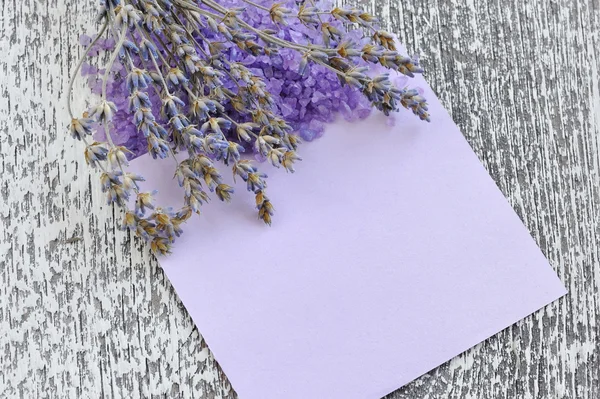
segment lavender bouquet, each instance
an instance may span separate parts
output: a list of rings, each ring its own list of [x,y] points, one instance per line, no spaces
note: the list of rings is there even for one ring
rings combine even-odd
[[[300,160],[297,150],[302,138],[309,141],[322,134],[323,124],[332,121],[338,112],[348,118],[365,117],[373,107],[388,115],[403,106],[423,120],[429,120],[426,102],[417,90],[394,84],[385,69],[393,70],[407,77],[422,72],[417,59],[397,53],[392,35],[380,29],[374,16],[353,8],[340,8],[310,1],[272,3],[264,0],[102,0],[99,15],[102,28],[95,38],[81,37],[87,48],[72,77],[69,92],[80,70],[88,77],[93,92],[99,95],[100,102],[80,118],[74,117],[70,100],[68,106],[71,117],[71,135],[85,143],[85,158],[88,164],[101,170],[101,184],[109,203],[125,208],[123,226],[151,243],[152,250],[160,254],[168,253],[175,238],[182,233],[181,225],[202,207],[212,192],[222,201],[229,201],[233,192],[217,165],[222,164],[231,169],[234,179],[240,178],[255,198],[259,219],[270,225],[274,210],[267,193],[266,175],[256,167],[263,161],[293,172],[295,162]],[[179,209],[154,205],[154,192],[141,191],[138,184],[144,178],[126,171],[129,160],[146,152],[155,158],[173,157],[174,174],[182,188],[184,206]],[[104,49],[110,53],[106,67],[100,71],[86,63],[88,56],[100,54]],[[255,159],[241,156],[244,152],[253,153]],[[130,198],[135,204],[134,210],[129,208]]]

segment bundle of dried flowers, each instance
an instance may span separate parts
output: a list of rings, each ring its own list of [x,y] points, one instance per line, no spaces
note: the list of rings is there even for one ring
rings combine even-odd
[[[221,163],[231,168],[234,178],[241,178],[255,198],[259,218],[270,225],[274,207],[266,194],[266,175],[258,170],[255,162],[241,157],[241,153],[252,147],[257,157],[292,172],[299,157],[296,152],[301,137],[310,140],[323,132],[322,122],[331,121],[336,111],[351,119],[354,115],[365,116],[372,106],[387,114],[404,106],[423,120],[430,120],[425,100],[417,90],[394,86],[388,73],[370,74],[369,68],[376,65],[410,76],[422,72],[417,60],[397,53],[392,35],[378,28],[376,18],[357,9],[320,6],[310,1],[271,4],[263,0],[198,0],[102,0],[99,19],[104,23],[95,39],[90,42],[72,78],[70,88],[82,65],[86,66],[84,73],[93,75],[101,72],[102,77],[96,89],[101,101],[81,118],[75,118],[69,101],[72,136],[86,143],[85,158],[90,165],[101,169],[101,184],[109,202],[126,208],[123,226],[150,242],[154,252],[168,253],[172,243],[182,232],[181,225],[208,200],[210,191],[223,201],[231,199],[233,188],[225,182],[216,164]],[[126,172],[129,158],[147,151],[155,158],[173,157],[176,178],[183,189],[184,206],[177,210],[155,206],[152,192],[141,192],[138,183],[143,177]],[[98,52],[99,46],[112,51],[104,72],[83,64],[89,53]],[[179,152],[187,154],[186,160],[177,161],[173,155]],[[131,196],[135,196],[135,210],[127,209]],[[100,140],[92,142],[87,138],[95,131]],[[107,31],[109,39],[101,39]]]

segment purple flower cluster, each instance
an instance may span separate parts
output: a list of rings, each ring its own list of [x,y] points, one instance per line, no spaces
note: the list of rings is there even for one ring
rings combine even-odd
[[[82,37],[80,42],[88,48],[75,69],[86,76],[92,90],[101,100],[80,118],[75,117],[69,100],[68,107],[71,118],[71,135],[86,144],[85,155],[88,164],[101,170],[101,183],[108,202],[127,208],[122,226],[148,241],[156,253],[169,253],[172,244],[182,232],[181,226],[214,195],[222,201],[229,201],[234,191],[218,166],[231,171],[233,180],[241,179],[254,198],[258,219],[271,225],[274,208],[267,194],[267,175],[252,160],[242,156],[242,152],[253,154],[258,161],[267,160],[274,167],[294,172],[294,163],[302,159],[296,151],[301,140],[310,141],[322,135],[325,123],[332,122],[338,113],[349,121],[364,118],[375,108],[388,115],[404,107],[425,122],[429,120],[427,102],[418,90],[406,88],[407,78],[422,72],[418,60],[397,52],[393,35],[380,29],[376,17],[355,8],[332,7],[323,3],[288,0],[276,4],[266,0],[101,0],[99,18],[104,24],[94,39]],[[154,158],[166,158],[182,152],[188,157],[176,163],[175,175],[182,190],[184,204],[179,210],[155,204],[154,192],[144,192],[138,184],[144,177],[126,171],[128,159],[147,152]],[[105,51],[110,54],[104,71],[83,63],[87,56],[96,56]],[[404,80],[390,77],[390,71],[405,76]],[[134,197],[136,206],[131,210],[128,205]],[[92,133],[96,141],[90,142],[86,137]],[[111,39],[102,39],[106,32]]]
[[[303,140],[311,141],[323,134],[326,123],[332,122],[338,114],[350,121],[366,118],[372,112],[372,104],[362,93],[349,85],[343,85],[335,74],[322,65],[311,65],[303,75],[298,72],[302,56],[298,52],[291,49],[281,49],[277,55],[271,56],[263,55],[255,56],[232,45],[226,45],[223,56],[232,62],[240,62],[255,74],[265,80],[267,89],[272,96],[277,110]],[[116,145],[126,146],[132,153],[133,158],[148,152],[146,138],[138,132],[136,127],[132,122],[127,106],[129,94],[125,81],[126,71],[122,63],[116,63],[113,69],[114,74],[107,83],[107,93],[118,109],[113,119],[114,129],[112,138]],[[275,26],[268,14],[256,8],[250,7],[244,11],[244,20],[259,29],[278,29],[278,36],[291,42],[301,44],[320,42],[322,38],[318,30],[310,29],[299,20],[294,19],[284,26]],[[102,90],[101,78],[105,71],[86,63],[82,66],[82,75],[87,76],[89,85],[93,93],[100,95]],[[115,42],[113,38],[99,40],[90,53],[92,57],[114,48]],[[155,115],[159,115],[161,100],[155,92],[151,91],[149,95]],[[345,36],[357,43],[369,41],[357,31],[351,31]],[[96,140],[107,141],[102,125],[97,125]],[[399,88],[406,86],[408,80],[405,76],[401,76],[393,82]],[[84,46],[89,45],[92,39],[84,34],[79,41]],[[233,7],[237,4],[237,0],[223,1],[223,5]],[[270,0],[257,0],[257,4],[270,6]],[[394,117],[390,115],[389,123],[394,123]],[[228,111],[235,113],[229,105]],[[265,159],[257,155],[257,159]]]
[[[116,145],[124,146],[131,152],[130,157],[134,158],[147,152],[147,143],[144,137],[133,123],[128,109],[129,93],[126,84],[127,71],[122,63],[116,63],[111,70],[115,73],[108,78],[107,87],[107,93],[118,109],[113,118],[114,131],[112,133],[112,139]],[[102,80],[105,70],[99,69],[88,63],[83,63],[80,74],[87,77],[88,84],[93,94],[102,95]],[[90,56],[95,57],[105,51],[113,51],[115,44],[114,38],[99,39],[90,52]],[[94,127],[96,132],[95,139],[102,142],[108,141],[102,123],[97,123]],[[155,92],[148,92],[154,110],[160,110],[161,100]],[[79,42],[84,46],[88,46],[92,40],[88,35],[82,35]]]

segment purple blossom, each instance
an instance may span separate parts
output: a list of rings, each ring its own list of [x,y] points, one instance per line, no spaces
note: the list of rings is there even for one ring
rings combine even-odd
[[[229,61],[242,63],[255,74],[265,79],[267,89],[273,97],[277,110],[294,129],[295,133],[308,142],[323,135],[326,123],[333,122],[338,115],[349,121],[366,118],[371,114],[372,104],[361,92],[347,85],[343,85],[334,73],[319,65],[309,65],[307,74],[301,75],[297,72],[301,58],[298,52],[290,49],[280,49],[278,56],[254,56],[228,43],[224,55]],[[129,93],[126,87],[123,73],[115,79],[110,80],[107,87],[108,95],[118,108],[113,121],[115,129],[113,136],[116,145],[125,145],[132,153],[131,158],[147,153],[147,145],[145,137],[137,131],[127,110],[127,101]],[[320,31],[308,28],[297,19],[291,19],[287,26],[276,27],[265,12],[254,7],[248,7],[243,18],[258,29],[279,29],[277,36],[296,43],[322,42]],[[82,69],[82,75],[89,76],[88,82],[95,94],[101,94],[101,84],[100,75],[105,72],[85,63]],[[90,53],[92,57],[115,46],[115,41],[111,38],[98,41]],[[160,100],[154,91],[147,91],[153,105],[153,113],[159,116]],[[397,87],[405,87],[408,80],[405,76],[400,76],[393,81]],[[362,37],[360,31],[350,31],[346,37],[359,42]],[[84,34],[79,40],[82,45],[90,44],[91,38]],[[236,0],[228,0],[221,3],[225,6],[233,7],[238,4]],[[106,140],[102,127],[98,128],[97,139]],[[256,2],[268,7],[272,4],[267,0],[260,0]]]

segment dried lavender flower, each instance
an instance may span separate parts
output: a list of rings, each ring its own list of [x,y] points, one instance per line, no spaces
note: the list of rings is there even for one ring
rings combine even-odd
[[[194,212],[199,213],[213,191],[221,201],[229,201],[234,192],[217,167],[217,162],[232,168],[233,179],[239,177],[255,197],[259,219],[270,225],[275,210],[267,194],[267,175],[241,154],[252,150],[257,158],[293,173],[294,163],[301,160],[296,151],[301,137],[310,141],[322,133],[322,123],[332,121],[337,110],[349,118],[366,116],[372,106],[387,114],[402,107],[410,110],[422,120],[429,120],[426,101],[417,90],[394,86],[387,72],[373,73],[373,66],[393,70],[409,77],[422,72],[417,59],[403,56],[396,51],[392,35],[379,29],[374,16],[354,8],[327,7],[324,3],[286,1],[273,4],[264,0],[102,0],[99,13],[103,26],[96,39],[81,38],[88,46],[76,69],[88,76],[94,93],[101,95],[100,102],[81,118],[74,118],[70,102],[71,134],[86,144],[85,155],[88,164],[101,169],[101,186],[109,202],[127,208],[130,197],[135,199],[135,211],[126,211],[122,226],[150,242],[156,253],[169,253],[172,242],[181,234],[181,226]],[[155,206],[155,192],[140,192],[138,184],[144,178],[127,172],[128,158],[148,151],[154,158],[167,158],[181,152],[188,156],[177,163],[175,175],[183,193],[184,206],[178,210]],[[88,54],[98,54],[103,49],[111,52],[107,66],[101,72],[83,63]],[[98,140],[90,144],[86,139],[95,129]],[[106,31],[110,38],[101,39]]]

